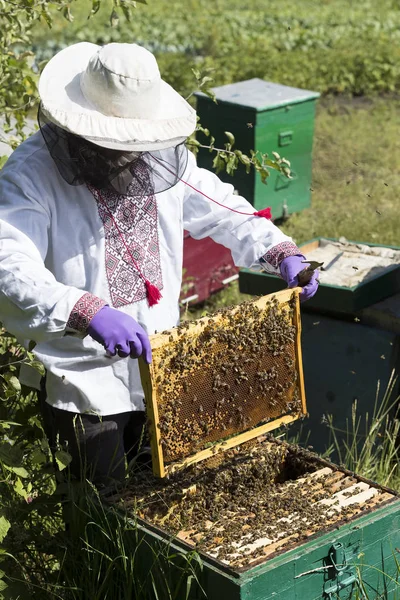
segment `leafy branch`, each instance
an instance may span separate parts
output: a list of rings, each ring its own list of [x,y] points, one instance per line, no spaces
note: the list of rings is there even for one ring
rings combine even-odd
[[[276,152],[272,152],[273,159],[269,158],[269,154],[258,151],[250,150],[250,156],[238,149],[234,149],[235,141],[235,137],[231,132],[225,131],[225,135],[228,141],[224,144],[224,148],[215,147],[215,138],[211,135],[209,130],[203,127],[198,123],[195,134],[188,139],[187,144],[196,155],[200,148],[208,149],[210,153],[215,152],[216,154],[213,160],[213,167],[217,174],[225,170],[231,176],[237,170],[240,164],[244,165],[246,173],[250,173],[252,167],[259,174],[263,183],[266,183],[267,179],[270,175],[270,169],[275,170],[279,172],[289,179],[291,179],[290,161],[282,157]],[[209,138],[209,144],[202,144],[195,136],[198,132]]]
[[[194,68],[190,68],[195,78],[196,84],[196,89],[191,92],[186,98],[187,102],[197,91],[202,91],[206,95],[212,99],[217,104],[216,96],[214,92],[210,87],[210,85],[214,80],[211,75],[216,69],[208,67],[201,70]]]

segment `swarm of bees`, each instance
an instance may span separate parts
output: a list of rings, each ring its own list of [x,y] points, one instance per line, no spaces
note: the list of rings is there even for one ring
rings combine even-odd
[[[165,462],[175,461],[204,448],[206,444],[234,434],[289,413],[300,412],[301,406],[297,378],[295,350],[296,330],[294,323],[294,302],[280,303],[275,297],[262,310],[253,302],[242,303],[239,310],[224,309],[214,317],[192,323],[186,322],[179,326],[173,334],[166,332],[168,343],[152,354],[155,376],[153,383],[156,391],[159,419],[160,442]]]
[[[335,523],[348,520],[357,512],[369,509],[368,503],[355,507],[345,506],[335,509],[335,504],[322,502],[340,489],[346,490],[348,476],[338,470],[322,469],[316,456],[307,450],[289,444],[277,442],[270,437],[263,441],[252,440],[236,448],[226,450],[202,463],[174,473],[167,479],[154,478],[148,471],[138,472],[131,478],[127,492],[130,504],[134,504],[138,516],[164,529],[168,534],[176,535],[192,544],[199,550],[227,563],[233,567],[241,567],[256,559],[265,558],[265,550],[262,545],[248,551],[239,551],[262,539],[285,541],[280,550],[286,550],[292,545]],[[359,493],[357,487],[352,494]],[[351,493],[345,491],[344,498]]]

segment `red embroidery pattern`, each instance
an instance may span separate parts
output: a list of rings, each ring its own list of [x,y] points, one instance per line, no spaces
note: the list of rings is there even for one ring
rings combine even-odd
[[[293,242],[285,241],[272,247],[261,258],[261,262],[262,261],[266,262],[275,268],[278,268],[281,262],[286,258],[297,254],[301,254],[299,249]]]
[[[82,333],[85,333],[90,322],[97,312],[106,305],[106,302],[90,293],[85,293],[76,303],[71,311],[69,319],[67,323],[67,328],[70,328]]]
[[[116,308],[146,299],[146,289],[144,281],[146,278],[160,290],[163,288],[157,226],[158,222],[157,207],[155,196],[124,196],[112,191],[101,191],[101,198],[99,192],[93,188],[89,188],[97,202],[98,210],[105,230],[105,263],[112,305]],[[133,265],[130,253],[138,265],[144,278],[140,275]],[[119,231],[115,226],[108,210],[112,213],[114,220],[118,225]],[[122,233],[126,246],[120,237]]]

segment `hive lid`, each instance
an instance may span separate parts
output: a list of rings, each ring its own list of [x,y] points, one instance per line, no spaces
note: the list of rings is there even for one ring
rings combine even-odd
[[[279,107],[315,99],[321,95],[317,92],[296,88],[266,81],[258,78],[248,80],[212,88],[218,102],[237,105],[243,107],[254,109],[259,112]],[[207,97],[204,93],[198,92],[197,96]]]
[[[184,323],[178,327],[150,337],[153,355],[151,366],[139,361],[150,427],[154,474],[163,477],[174,471],[207,458],[220,451],[240,444],[295,420],[306,413],[300,339],[299,289],[287,290],[251,301],[190,323]]]

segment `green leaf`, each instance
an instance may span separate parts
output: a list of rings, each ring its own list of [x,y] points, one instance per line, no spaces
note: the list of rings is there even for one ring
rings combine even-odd
[[[33,465],[41,464],[47,462],[47,458],[45,453],[41,450],[37,448],[32,452],[31,456],[31,460]]]
[[[14,485],[14,491],[19,495],[25,499],[29,496],[28,495],[26,491],[20,478],[17,478],[17,479]]]
[[[118,25],[119,21],[119,17],[115,9],[113,9],[111,14],[110,17],[110,23],[111,27],[115,27]]]
[[[4,591],[7,587],[8,589],[8,584],[2,579],[0,579],[0,592]]]
[[[202,92],[212,99],[215,104],[218,104],[215,92],[213,90],[209,89],[206,89]]]
[[[11,524],[4,516],[0,516],[0,542],[2,542],[6,536],[11,526]]]
[[[121,4],[121,8],[127,22],[131,22],[131,8],[126,6],[125,4]],[[136,5],[134,5],[134,8],[136,8]]]
[[[29,475],[28,471],[23,467],[13,467],[6,465],[4,465],[6,469],[16,474],[17,475],[22,478],[27,478]]]
[[[92,0],[91,16],[97,13],[99,11],[101,4],[100,0]]]
[[[21,386],[20,382],[16,376],[8,376],[8,378],[7,375],[5,377],[8,382],[8,383],[16,392],[20,392],[21,390]]]
[[[191,70],[193,73],[197,81],[199,81],[201,78],[201,73],[198,69],[192,68]]]
[[[235,138],[233,134],[231,132],[225,131],[225,134],[228,139],[229,143],[233,146],[235,143]]]
[[[60,450],[56,452],[55,457],[57,465],[60,471],[64,470],[67,466],[71,463],[72,459],[71,455],[64,451]]]
[[[230,175],[232,175],[237,168],[238,164],[238,160],[237,156],[233,155],[228,159],[228,161],[226,165],[226,172]]]
[[[217,153],[213,161],[213,168],[216,172],[217,173],[221,172],[225,167],[225,162],[222,157],[221,154],[222,153]]]
[[[41,16],[45,21],[50,29],[51,29],[52,25],[52,21],[51,16],[47,9],[45,8],[43,8],[41,14]]]
[[[36,345],[36,342],[32,340],[29,343],[28,347],[28,351],[31,352],[32,352]]]
[[[23,457],[23,452],[21,448],[16,445],[12,445],[6,442],[5,442],[0,445],[0,460],[6,465],[12,467],[17,467],[21,466]]]
[[[200,87],[202,87],[206,85],[206,84],[214,81],[214,79],[213,78],[208,76],[204,76],[201,80],[199,84]]]

